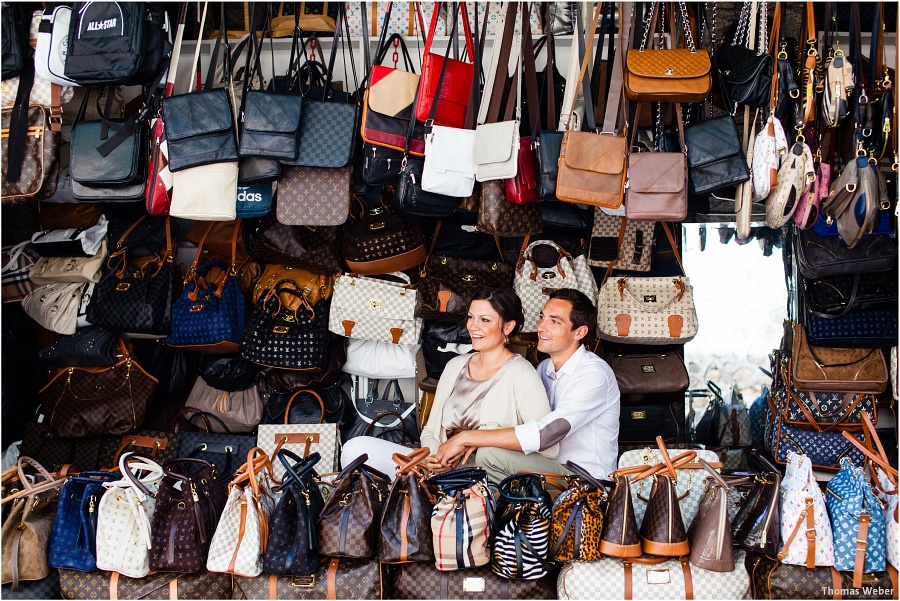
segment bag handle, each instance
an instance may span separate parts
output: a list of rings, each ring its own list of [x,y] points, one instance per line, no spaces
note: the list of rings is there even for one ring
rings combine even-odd
[[[320,459],[320,453],[314,452],[303,458],[288,449],[280,449],[276,455],[284,467],[286,472],[293,481],[302,487],[306,488],[305,484],[302,479],[302,476],[310,472]],[[293,460],[293,466],[288,459]],[[284,482],[282,488],[288,483]]]
[[[120,472],[131,487],[138,490],[145,497],[154,495],[146,486],[145,481],[151,481],[161,479],[164,475],[162,466],[153,460],[141,455],[131,452],[125,452],[120,458],[118,464]],[[138,478],[130,466],[131,461],[138,470],[149,471],[151,475]],[[124,481],[120,480],[119,485]]]
[[[632,472],[638,474],[630,483],[634,483],[661,472],[668,471],[672,474],[676,474],[678,469],[690,469],[690,465],[696,457],[696,451],[689,450],[676,456],[674,459],[669,459],[667,454],[663,456],[664,461],[651,466],[634,466],[640,467],[640,471]],[[677,484],[677,474],[673,478],[673,482]],[[615,473],[626,473],[617,469]]]
[[[392,459],[397,465],[396,476],[404,475],[412,473],[419,475],[424,475],[422,471],[428,471],[423,462],[428,458],[431,450],[427,447],[421,447],[406,455],[399,453],[392,453]]]
[[[523,495],[519,496],[515,496],[508,491],[516,481],[521,485],[515,489],[518,493],[524,490],[527,483],[532,482],[538,488],[543,490],[543,477],[537,474],[528,472],[520,472],[506,477],[499,485],[499,489],[500,497],[511,503],[532,503],[540,505],[544,504],[544,499],[537,497],[531,497]]]
[[[284,424],[286,425],[290,424],[289,419],[289,413],[291,405],[297,396],[303,393],[309,393],[313,395],[319,403],[321,410],[321,415],[317,424],[321,424],[324,422],[325,412],[325,406],[322,398],[320,394],[314,390],[306,388],[299,390],[292,394],[285,408],[284,415]]]
[[[395,417],[400,423],[401,427],[393,429],[402,432],[404,442],[409,442],[405,430],[402,426],[403,422],[403,417],[400,413],[392,411],[380,412],[375,418],[373,418],[364,432],[364,436],[371,436],[377,424],[387,417]]]
[[[463,27],[466,45],[467,56],[470,61],[474,54],[473,40],[467,13],[466,2],[454,3],[454,14],[461,13],[463,20]],[[430,50],[435,36],[437,23],[439,18],[440,8],[440,4],[435,4],[428,32],[423,50],[423,54],[427,54]],[[448,45],[452,46],[452,40],[448,40]]]
[[[512,42],[515,31],[516,4],[511,2],[506,2],[502,5],[498,21],[499,34],[494,37],[495,43],[492,48],[490,61],[487,69],[484,90],[480,99],[476,124],[493,123],[498,121],[501,109],[502,94],[506,81],[511,52],[513,46]]]
[[[573,461],[569,460],[564,465],[570,470],[576,474],[580,478],[584,480],[593,487],[606,491],[607,489],[605,485],[595,478],[585,469]]]
[[[355,471],[359,471],[361,473],[366,473],[388,482],[391,480],[387,475],[365,463],[369,459],[368,454],[363,453],[340,471],[336,479],[336,482],[343,479],[347,476]]]
[[[585,122],[589,131],[596,131],[597,127],[595,120],[593,103],[591,101],[590,78],[587,74],[587,67],[592,55],[593,38],[602,9],[603,3],[599,1],[595,7],[591,25],[588,36],[584,35],[581,6],[577,4],[576,13],[576,32],[579,56],[583,56],[579,73],[575,83],[576,88],[582,85],[584,96]],[[566,131],[570,130],[574,114],[574,106],[577,93],[572,96],[569,106],[564,108],[563,114],[568,115],[566,123]],[[615,99],[616,90],[612,88],[610,100]],[[606,127],[604,122],[604,131],[608,131]]]
[[[712,479],[720,486],[727,490],[731,488],[731,486],[706,460],[702,458],[698,458],[698,462]]]
[[[843,430],[842,435],[870,461],[884,470],[892,478],[894,483],[898,477],[898,470],[893,467],[879,455],[873,452],[869,449],[864,444],[847,432]]]

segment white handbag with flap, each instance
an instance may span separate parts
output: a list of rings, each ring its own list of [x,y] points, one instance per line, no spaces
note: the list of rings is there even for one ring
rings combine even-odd
[[[434,125],[431,132],[425,136],[425,157],[422,175],[422,190],[453,197],[466,198],[472,194],[476,179],[475,148],[476,130],[471,130]]]

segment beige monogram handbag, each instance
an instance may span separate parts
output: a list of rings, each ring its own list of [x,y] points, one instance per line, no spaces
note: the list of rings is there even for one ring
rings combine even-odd
[[[658,345],[669,344],[682,344],[694,339],[698,330],[698,322],[692,295],[692,286],[685,274],[676,243],[667,223],[662,222],[683,275],[674,277],[609,277],[613,267],[609,267],[600,289],[598,305],[598,334],[602,339],[617,342]]]
[[[107,246],[107,241],[105,237],[98,253],[92,257],[43,257],[29,270],[29,279],[36,285],[45,285],[58,282],[67,283],[97,283],[100,279],[102,267],[108,255]]]
[[[162,466],[147,458],[126,451],[119,460],[119,468],[123,476],[121,480],[104,484],[107,490],[100,499],[98,508],[96,546],[97,568],[116,572],[134,578],[141,578],[149,574],[149,550],[151,546],[151,534],[150,529],[156,501],[155,496],[164,475]]]

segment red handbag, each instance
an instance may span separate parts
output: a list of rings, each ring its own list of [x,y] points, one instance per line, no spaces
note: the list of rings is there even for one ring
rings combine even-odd
[[[517,205],[541,201],[538,191],[536,168],[534,151],[531,146],[531,142],[538,128],[540,120],[539,110],[534,109],[529,111],[532,122],[532,136],[520,138],[517,160],[518,164],[516,176],[505,180],[506,201]],[[522,29],[522,53],[524,68],[525,91],[529,107],[539,108],[539,95],[531,34],[529,26]],[[523,22],[528,23],[528,15],[524,14],[526,4],[521,6]]]
[[[434,124],[462,129],[465,124],[465,117],[470,97],[474,71],[473,63],[448,58],[443,81],[441,87],[438,106],[433,119]],[[436,98],[438,85],[445,56],[430,51],[435,33],[440,10],[440,6],[435,6],[426,40],[418,93],[416,98],[415,115],[416,119],[423,122],[428,120],[432,105]],[[468,57],[474,56],[474,46],[465,2],[460,2],[459,11],[462,15],[464,32]]]

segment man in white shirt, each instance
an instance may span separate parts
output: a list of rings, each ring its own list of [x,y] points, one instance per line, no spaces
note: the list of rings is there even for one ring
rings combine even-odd
[[[543,310],[537,327],[539,351],[550,355],[537,368],[550,400],[551,412],[544,417],[515,427],[496,430],[470,430],[459,433],[443,444],[436,454],[436,459],[451,467],[477,450],[477,463],[487,471],[490,479],[497,482],[521,469],[563,474],[570,473],[563,465],[571,460],[598,478],[605,479],[615,469],[618,453],[620,395],[615,375],[607,363],[583,346],[584,338],[592,339],[597,323],[596,308],[587,296],[575,289],[561,289],[552,293]],[[555,461],[534,454],[559,442],[559,452]],[[523,453],[528,456],[528,465],[522,465]]]

